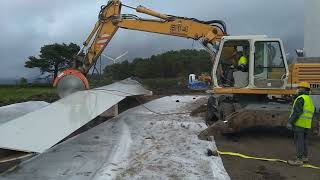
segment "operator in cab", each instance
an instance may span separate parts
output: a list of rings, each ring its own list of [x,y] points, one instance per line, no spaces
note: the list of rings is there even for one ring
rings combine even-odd
[[[297,94],[298,97],[294,101],[291,113],[288,121],[287,128],[294,132],[294,143],[296,147],[296,159],[287,161],[289,165],[300,166],[304,163],[308,162],[308,156],[307,139],[308,131],[311,129],[313,117],[315,111],[315,107],[312,100],[310,96],[310,84],[307,82],[301,82],[298,87]]]
[[[232,65],[225,69],[224,76],[226,80],[225,86],[226,85],[228,87],[232,87],[234,84],[234,80],[233,73],[237,71],[248,72],[248,60],[246,56],[245,56],[243,51],[238,51],[229,58],[235,58],[236,60],[236,62]]]
[[[239,51],[238,53],[237,51],[237,57],[238,61],[237,66],[238,64],[237,69],[243,72],[248,72],[248,60],[246,56],[244,55],[243,51]]]

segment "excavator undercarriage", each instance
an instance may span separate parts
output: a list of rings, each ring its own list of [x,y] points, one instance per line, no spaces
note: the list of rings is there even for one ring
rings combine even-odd
[[[236,95],[232,96],[222,95],[214,95],[209,97],[207,105],[206,122],[208,128],[199,134],[199,138],[205,140],[214,135],[236,133],[240,132],[247,129],[255,128],[259,128],[286,127],[287,123],[291,110],[291,106],[292,99],[288,96],[284,98],[269,97],[266,95]],[[318,114],[314,118],[312,132],[318,135],[319,131],[319,122],[318,124],[320,118]]]

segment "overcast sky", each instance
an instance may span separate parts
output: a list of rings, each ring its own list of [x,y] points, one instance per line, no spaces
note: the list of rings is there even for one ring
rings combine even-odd
[[[28,56],[34,56],[38,55],[40,47],[49,43],[76,42],[79,46],[83,42],[97,20],[97,15],[101,6],[108,1],[98,0],[0,0],[0,14],[1,18],[0,25],[0,59],[1,63],[0,70],[0,79],[7,78],[34,77],[40,73],[38,69],[30,69],[24,68],[24,63]],[[264,34],[274,37],[280,37],[283,41],[287,52],[292,52],[296,48],[302,48],[303,44],[304,4],[303,0],[173,0],[123,0],[123,3],[133,6],[143,5],[144,6],[165,13],[179,16],[192,17],[202,20],[208,20],[219,19],[225,21],[229,30],[229,34],[236,35],[259,34]],[[119,30],[105,51],[105,54],[115,57],[128,50],[127,58],[142,57],[147,57],[153,54],[175,49],[192,48],[192,40],[147,33],[124,30]],[[127,9],[123,9],[123,13],[135,13]]]

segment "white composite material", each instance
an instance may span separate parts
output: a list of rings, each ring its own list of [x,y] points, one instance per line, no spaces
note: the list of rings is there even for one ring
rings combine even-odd
[[[205,155],[207,148],[216,149],[215,142],[204,141],[197,139],[197,134],[201,131],[206,128],[202,118],[189,116],[189,112],[207,101],[203,96],[172,96],[155,100],[145,104],[146,107],[163,115],[148,111],[145,107],[141,106],[131,109],[110,120],[95,127],[50,149],[49,151],[39,155],[23,163],[15,170],[0,177],[0,179],[9,180],[40,180],[44,179],[51,180],[61,179],[68,180],[91,180],[126,179],[130,180],[141,179],[189,179],[228,180],[230,179],[223,165],[221,158],[213,156],[209,157]]]
[[[96,89],[81,91],[68,96],[41,109],[27,114],[2,124],[0,127],[0,148],[21,151],[42,153],[53,146],[76,130],[84,125],[123,99],[127,96],[150,94],[151,92],[146,90],[136,81],[129,79]]]
[[[30,101],[28,102],[18,103],[0,107],[0,124],[7,122],[13,119],[17,118],[26,114],[40,109],[48,105],[49,105],[49,103],[42,101]]]

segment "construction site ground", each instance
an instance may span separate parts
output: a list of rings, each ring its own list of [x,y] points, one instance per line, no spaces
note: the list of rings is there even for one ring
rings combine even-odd
[[[239,133],[224,135],[216,135],[214,138],[217,146],[220,151],[229,152],[233,152],[255,157],[259,157],[273,159],[278,159],[287,160],[295,158],[296,149],[293,140],[293,132],[283,127],[271,128],[262,127],[258,128],[245,129]],[[320,169],[313,169],[298,167],[294,167],[284,163],[278,162],[261,161],[252,159],[244,159],[239,157],[226,155],[222,155],[223,164],[231,179],[242,180],[289,180],[293,179],[302,180],[320,180]],[[309,164],[315,165],[320,167],[320,136],[310,133],[309,134],[308,141],[309,157]],[[205,119],[206,106],[202,106],[193,112],[193,114],[198,115]]]
[[[253,156],[269,158],[277,158],[287,160],[295,157],[295,147],[293,143],[293,138],[292,133],[284,128],[275,128],[271,129],[261,128],[259,129],[254,129],[246,130],[240,133],[224,136],[215,136],[214,139],[219,150],[224,151],[228,151],[240,153]],[[223,155],[222,158],[224,166],[231,179],[242,180],[288,180],[295,179],[320,180],[320,170],[297,167],[293,167],[283,163],[277,162],[270,162],[247,159],[243,159],[238,157]],[[320,166],[320,137],[316,136],[309,136],[309,144],[310,164]],[[125,102],[126,106],[132,107],[148,101],[162,97],[163,96],[151,96],[139,103],[134,98]],[[204,121],[204,113],[200,111],[200,114],[196,114],[196,116],[200,116]],[[130,107],[120,106],[121,112]]]
[[[291,159],[295,157],[295,148],[293,141],[292,133],[284,129],[280,128],[278,129],[255,129],[244,131],[244,132],[228,136],[216,136],[215,139],[219,150],[236,152],[253,156],[269,158],[277,158],[285,160]],[[224,165],[231,179],[244,180],[252,179],[253,180],[289,180],[293,179],[302,180],[320,180],[320,170],[297,167],[293,167],[280,162],[272,162],[244,159],[237,157],[224,155],[222,157]],[[315,136],[309,137],[309,146],[310,164],[316,165],[320,166],[320,138]]]

